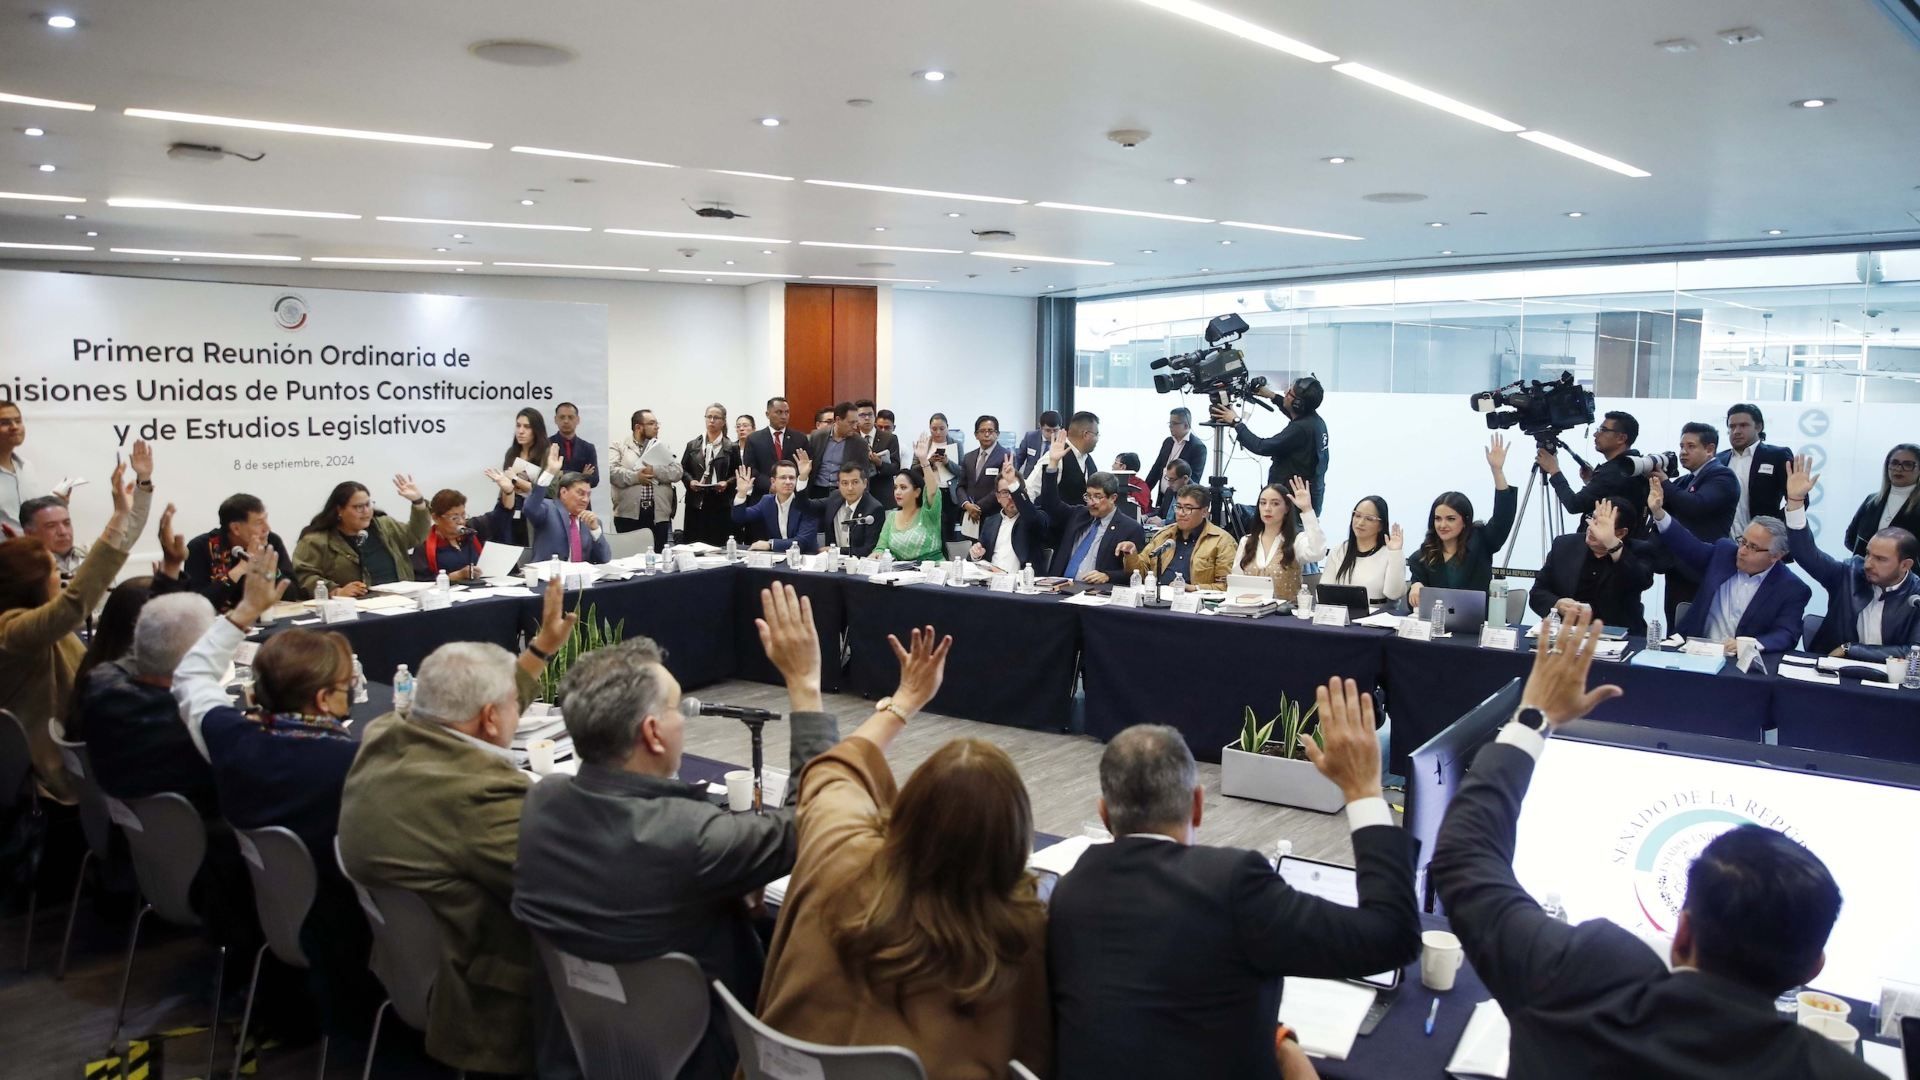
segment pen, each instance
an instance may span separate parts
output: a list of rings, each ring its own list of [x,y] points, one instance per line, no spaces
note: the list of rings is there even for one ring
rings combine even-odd
[[[1436,996],[1432,1001],[1424,1027],[1425,1035],[1429,1037],[1432,1035],[1439,1005],[1439,1001]]]

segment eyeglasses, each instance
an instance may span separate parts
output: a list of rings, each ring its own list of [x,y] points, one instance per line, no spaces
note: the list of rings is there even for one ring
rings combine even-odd
[[[1888,463],[1887,469],[1897,471],[1913,471],[1920,468],[1920,462],[1899,460],[1893,460]]]
[[[1193,505],[1182,503],[1176,503],[1175,509],[1177,513],[1183,514],[1200,512],[1202,508],[1197,505]]]
[[[468,515],[463,511],[453,511],[441,516],[450,522],[464,522],[468,520]]]
[[[1742,537],[1737,542],[1739,547],[1749,552],[1756,554],[1768,554],[1772,552],[1772,548],[1770,544],[1766,544],[1756,545]]]
[[[1377,516],[1356,512],[1351,515],[1351,521],[1359,522],[1378,523],[1381,519]]]

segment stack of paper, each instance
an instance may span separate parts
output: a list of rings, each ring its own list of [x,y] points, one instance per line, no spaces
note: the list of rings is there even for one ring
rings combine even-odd
[[[1285,977],[1278,1019],[1294,1031],[1301,1047],[1311,1055],[1345,1060],[1378,993],[1373,989],[1338,980]]]
[[[1354,625],[1390,630],[1397,630],[1399,626],[1401,617],[1395,614],[1390,610],[1380,611],[1354,621]]]
[[[1509,1024],[1497,1002],[1490,1000],[1477,1004],[1446,1069],[1454,1077],[1471,1078],[1483,1077],[1504,1080],[1508,1073],[1510,1032]]]
[[[394,596],[415,596],[436,587],[433,579],[423,581],[398,581],[370,587],[369,592]]]
[[[764,902],[768,905],[775,906],[782,904],[791,880],[791,875],[787,875],[768,883],[763,889]]]
[[[1110,597],[1087,593],[1081,593],[1064,599],[1063,603],[1080,606],[1096,607],[1107,606],[1112,602]]]
[[[1067,874],[1094,843],[1111,841],[1098,841],[1086,836],[1066,838],[1046,848],[1033,853],[1028,860],[1028,867],[1038,872],[1048,872],[1062,876]]]

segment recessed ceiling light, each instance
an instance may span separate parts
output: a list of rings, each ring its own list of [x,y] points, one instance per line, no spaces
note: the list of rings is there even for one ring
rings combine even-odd
[[[84,203],[88,201],[83,197],[30,193],[0,192],[0,199],[8,199],[68,203]]]
[[[362,219],[360,214],[308,210],[190,203],[158,199],[113,197],[106,200],[108,206],[118,208],[190,211],[253,215],[352,220]]]
[[[871,231],[878,232],[887,232],[887,227],[883,226],[875,226]]]
[[[1146,218],[1198,224],[1212,224],[1212,219],[1193,216],[1057,202],[1044,201],[1034,205],[1043,208]]]
[[[601,231],[610,234],[677,239],[711,240],[715,241],[789,244],[793,242],[785,239],[732,235],[615,228],[606,228]]]
[[[758,122],[761,126],[771,128],[777,127],[781,126],[782,122],[780,118],[768,116],[760,118]]]
[[[717,277],[776,278],[797,278],[801,275],[793,274],[729,271],[670,269],[662,268],[658,273],[679,275]]]
[[[1113,266],[1113,262],[1097,260],[985,251],[974,251],[969,253],[976,256],[1013,260],[1095,266]]]
[[[961,218],[965,215],[960,212],[948,212],[944,215],[948,218],[953,219]]]
[[[1433,221],[1427,223],[1430,228],[1440,228],[1445,227],[1445,222]]]
[[[1211,268],[1203,267],[1198,269],[1198,272],[1202,273],[1206,273],[1211,272]]]
[[[463,267],[457,267],[455,270],[456,273],[463,273],[467,270]]]
[[[1056,286],[1050,284],[1045,286],[1044,285],[1044,289],[1051,290],[1055,288]]]
[[[1444,249],[1439,252],[1440,255],[1445,256],[1449,256],[1454,254],[1454,251],[1450,249]]]
[[[45,173],[51,173],[57,171],[57,167],[53,164],[49,163],[43,163],[37,166],[38,171]]]
[[[1815,98],[1803,99],[1790,102],[1790,107],[1805,109],[1816,109],[1825,107],[1833,103],[1833,98]]]
[[[808,280],[828,280],[923,284],[937,283],[937,279],[919,279],[884,277],[868,277],[829,275],[809,275]]]
[[[711,283],[715,280],[711,277],[707,277],[703,279],[707,283]]]
[[[767,249],[763,249],[760,254],[767,255],[771,255],[775,253],[771,250]]]
[[[1325,231],[1238,221],[1223,221],[1219,223],[1226,226],[1329,239],[1360,241],[1366,239],[1362,236]]]
[[[929,82],[943,82],[950,76],[947,72],[935,69],[914,72],[914,77]]]
[[[1353,159],[1349,157],[1336,155],[1320,159],[1325,163],[1332,165],[1343,165],[1351,162]]]
[[[1776,228],[1766,230],[1766,234],[1770,236],[1778,236],[1784,234],[1785,230]]]
[[[1186,177],[1174,177],[1169,179],[1171,183],[1177,186],[1185,186],[1189,185],[1193,182],[1192,178]]]
[[[957,200],[1014,205],[1025,205],[1029,200],[1012,198],[873,184],[829,180],[807,179],[805,183],[813,185]]]
[[[519,205],[524,206],[531,206],[536,205],[536,200],[523,198],[518,201]]]
[[[724,265],[732,266],[736,264],[736,260],[725,260]]]
[[[84,234],[88,237],[98,237],[99,233],[96,231],[88,231]]]
[[[583,152],[525,146],[514,146],[509,148],[511,152],[534,155],[586,160],[646,167],[665,168],[677,168],[678,166],[665,163]]]
[[[183,258],[228,259],[285,262],[302,260],[297,256],[197,251],[170,249],[125,248],[116,247],[110,249],[112,253],[169,257],[174,261],[179,261]]]
[[[953,249],[870,244],[862,244],[815,241],[800,241],[801,246],[849,249],[939,254],[961,254],[961,250]],[[763,252],[764,255],[772,252]]]
[[[37,107],[91,112],[96,110],[96,106],[91,104],[50,99],[0,92],[0,103],[10,103]]]
[[[122,112],[129,117],[213,126],[232,127],[296,134],[303,134],[465,149],[491,149],[494,144],[486,142],[365,130],[218,116],[142,108],[127,108]]]
[[[1327,63],[1339,58],[1310,45],[1192,0],[1142,0],[1148,5],[1189,19],[1266,47],[1315,63]]]
[[[450,249],[446,247],[436,247],[432,249],[438,253],[446,253],[450,251]]]
[[[522,39],[502,39],[476,42],[468,46],[469,53],[479,59],[511,66],[528,67],[546,67],[567,63],[575,58],[575,54],[564,47]]]
[[[1524,131],[1519,133],[1520,138],[1629,177],[1644,178],[1652,175],[1646,171],[1630,164],[1545,133],[1537,131]]]
[[[375,220],[391,223],[429,224],[542,231],[591,232],[591,227],[579,226],[455,219],[445,219],[382,215]],[[454,239],[465,239],[464,234],[453,234]],[[522,203],[531,203],[529,199]]]
[[[1157,253],[1156,249],[1140,249],[1141,254],[1151,255]]]
[[[760,179],[779,181],[792,181],[795,177],[783,175],[748,171],[716,169],[710,171],[721,174]]]
[[[40,137],[45,135],[44,129],[37,127],[28,127],[23,129],[23,134],[29,137]]]
[[[1655,41],[1654,46],[1670,53],[1677,54],[1691,53],[1697,50],[1697,44],[1689,39],[1682,37]]]
[[[74,29],[77,25],[77,21],[73,16],[62,14],[56,14],[46,17],[45,22],[48,27],[61,30]]]
[[[79,216],[78,215],[70,213],[63,215],[64,220],[78,220]]]
[[[1583,211],[1569,211],[1564,214],[1569,218],[1579,219],[1585,216]]]
[[[95,250],[92,246],[15,242],[0,242],[0,248],[32,250],[81,251],[91,251]]]
[[[1336,65],[1333,70],[1388,91],[1462,118],[1508,133],[1518,133],[1526,129],[1522,126],[1499,116],[1361,64],[1348,62]]]
[[[1222,239],[1217,242],[1223,246],[1229,246],[1233,244],[1232,239]]]
[[[484,265],[477,261],[372,257],[312,257],[310,261],[319,263],[385,265],[471,266]]]
[[[585,270],[640,273],[651,272],[648,268],[616,265],[574,264],[560,264],[536,262],[501,262],[497,261],[491,264],[497,267],[552,269]]]

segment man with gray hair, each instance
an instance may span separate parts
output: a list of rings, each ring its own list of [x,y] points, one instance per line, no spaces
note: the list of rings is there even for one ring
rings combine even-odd
[[[92,667],[81,686],[69,737],[86,741],[97,781],[106,794],[124,800],[174,791],[188,798],[205,818],[220,817],[211,769],[182,721],[171,691],[174,669],[216,618],[211,603],[195,592],[176,592],[151,597],[139,610],[130,650],[124,657]],[[178,587],[172,579],[156,576],[153,581],[159,588]]]
[[[566,612],[558,578],[545,589],[541,627],[518,660],[501,647],[463,641],[440,646],[422,662],[409,712],[388,714],[368,725],[342,792],[338,842],[345,869],[355,882],[415,891],[432,909],[443,936],[442,961],[430,1005],[425,1048],[436,1060],[468,1072],[531,1073],[534,1059],[530,1021],[534,964],[529,938],[509,910],[522,809],[530,783],[510,750],[522,710],[538,690],[536,678],[570,635],[576,616]]]
[[[1179,730],[1146,724],[1125,729],[1109,743],[1101,759],[1099,813],[1116,839],[1089,849],[1053,891],[1049,910],[1048,963],[1054,1007],[1057,1080],[1187,1076],[1301,1080],[1317,1075],[1296,1041],[1275,1024],[1284,976],[1358,977],[1399,967],[1418,955],[1420,923],[1413,887],[1415,841],[1396,825],[1381,795],[1380,761],[1371,696],[1359,694],[1354,681],[1335,678],[1316,692],[1324,747],[1304,737],[1301,744],[1317,769],[1343,791],[1357,869],[1357,908],[1293,890],[1258,852],[1195,845],[1206,795],[1191,754]]]
[[[615,964],[679,951],[698,959],[707,978],[720,980],[750,1007],[760,986],[765,953],[750,919],[763,885],[791,872],[798,847],[793,802],[799,784],[789,784],[787,805],[763,814],[731,814],[707,799],[705,785],[678,780],[684,737],[680,689],[652,642],[642,639],[595,651],[570,669],[560,689],[563,715],[581,764],[576,777],[555,775],[536,785],[526,801],[514,885],[513,914],[556,949],[592,961]],[[810,610],[789,585],[763,591],[762,644],[787,683],[790,701],[790,777],[838,740],[836,719],[821,708],[819,641]],[[737,1060],[724,1011],[715,1009],[701,1044],[679,1075],[682,1079],[730,1077]],[[548,1058],[553,1051],[571,1057],[564,1033],[558,1038],[541,1037],[540,1076],[577,1076],[575,1062]]]
[[[1118,512],[1118,500],[1122,485],[1118,477],[1109,472],[1091,472],[1073,493],[1067,490],[1060,463],[1080,451],[1070,428],[1056,439],[1041,467],[1035,505],[1051,518],[1057,539],[1048,575],[1068,578],[1086,584],[1104,584],[1125,574],[1124,560],[1116,548],[1128,541],[1138,547],[1144,543],[1144,533],[1138,521]],[[1090,430],[1097,439],[1097,418]],[[1076,414],[1075,423],[1092,414]]]
[[[1651,485],[1646,505],[1661,539],[1677,561],[1701,583],[1689,608],[1674,624],[1674,633],[1723,643],[1727,656],[1736,655],[1738,638],[1754,638],[1765,652],[1783,652],[1793,648],[1801,637],[1805,608],[1812,595],[1809,587],[1791,573],[1777,567],[1789,550],[1788,525],[1779,518],[1764,515],[1752,518],[1737,539],[1721,539],[1709,545],[1682,528],[1674,528],[1674,518],[1666,512],[1661,485]]]

